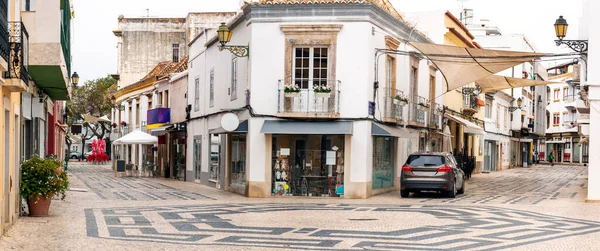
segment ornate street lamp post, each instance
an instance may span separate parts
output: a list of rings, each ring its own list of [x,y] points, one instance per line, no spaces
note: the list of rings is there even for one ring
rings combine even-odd
[[[508,109],[511,113],[517,110],[517,109],[521,109],[522,107],[522,98],[518,98],[517,102],[517,106],[515,107],[508,107]]]
[[[222,22],[217,31],[218,35],[219,43],[222,45],[218,47],[221,52],[224,49],[229,51],[233,54],[238,57],[249,57],[249,46],[227,46],[226,44],[230,42],[232,35],[232,31],[230,31],[228,26],[224,23],[223,24]]]
[[[566,36],[568,25],[567,21],[562,17],[564,16],[559,16],[554,25],[556,35],[559,40],[555,40],[557,47],[563,44],[566,45],[573,50],[579,53],[587,55],[588,47],[588,40],[563,40]]]

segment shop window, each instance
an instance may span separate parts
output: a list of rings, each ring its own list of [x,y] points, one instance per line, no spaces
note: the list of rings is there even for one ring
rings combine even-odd
[[[219,172],[220,155],[221,149],[220,139],[219,135],[210,134],[211,142],[211,147],[209,148],[210,154],[210,164],[209,179],[213,181],[214,182],[218,182]]]
[[[272,196],[303,196],[334,197],[343,194],[344,166],[344,135],[273,135],[272,152]]]
[[[246,181],[246,134],[231,134],[231,158],[229,178],[229,183],[231,188],[242,191],[245,191]]]
[[[194,164],[195,178],[196,180],[200,180],[201,176],[202,154],[202,141],[201,136],[194,136]]]
[[[392,187],[394,186],[394,138],[390,137],[373,136],[373,157],[372,188],[373,190],[378,189]]]

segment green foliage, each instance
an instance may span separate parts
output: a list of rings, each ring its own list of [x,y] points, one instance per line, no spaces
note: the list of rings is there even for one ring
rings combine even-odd
[[[106,115],[110,116],[112,105],[111,96],[117,89],[116,80],[109,76],[87,81],[82,85],[72,91],[72,95],[71,99],[67,104],[68,119],[67,123],[69,126],[74,123],[73,119],[80,119],[83,114],[87,114],[92,116],[99,117]],[[83,125],[94,135],[88,135],[90,138],[94,136],[100,138],[104,137],[105,132],[109,131],[110,127],[109,123],[98,123],[98,126],[92,127],[88,125]]]
[[[67,174],[63,169],[61,161],[55,158],[49,158],[43,159],[35,155],[34,157],[24,162],[21,167],[22,173],[20,188],[22,196],[27,199],[36,198],[41,195],[48,199],[51,195],[60,196],[61,201],[65,198],[69,185]]]

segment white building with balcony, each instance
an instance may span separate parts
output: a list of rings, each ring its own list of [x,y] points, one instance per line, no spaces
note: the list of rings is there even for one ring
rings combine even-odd
[[[428,101],[430,80],[437,72],[416,54],[395,55],[388,53],[374,54],[377,49],[411,51],[405,40],[431,42],[420,33],[410,27],[387,1],[365,1],[358,3],[323,1],[302,4],[281,0],[262,0],[242,6],[242,11],[224,26],[234,34],[227,46],[243,46],[221,50],[216,30],[201,32],[190,44],[188,99],[191,110],[188,131],[187,166],[193,168],[198,183],[252,197],[287,196],[344,196],[348,198],[365,198],[378,194],[400,189],[399,172],[408,154],[418,150],[430,150],[426,136],[429,132],[430,115],[436,108]],[[236,118],[239,122],[233,129],[221,124],[222,120],[231,121]],[[222,119],[226,114],[234,119]],[[249,47],[248,55],[244,49],[245,45]]]
[[[584,101],[580,97],[580,93],[579,80],[573,78],[573,69],[579,67],[574,67],[578,62],[574,61],[548,68],[550,79],[558,83],[547,86],[547,98],[548,102],[547,109],[547,122],[548,126],[546,132],[546,153],[552,152],[555,157],[555,162],[572,163],[587,163],[588,149],[582,146],[583,136],[579,135],[580,128],[578,123],[578,119],[581,115],[576,107]]]

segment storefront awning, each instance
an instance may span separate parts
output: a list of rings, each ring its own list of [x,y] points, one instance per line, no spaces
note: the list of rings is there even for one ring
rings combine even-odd
[[[106,116],[100,117],[100,118],[85,114],[84,116],[83,114],[84,120],[84,122],[111,122]]]
[[[556,82],[543,81],[539,81],[527,79],[514,78],[494,75],[492,75],[476,81],[475,83],[480,86],[483,93],[501,90],[513,88],[534,86],[543,85],[556,84]]]
[[[457,89],[471,83],[525,62],[531,61],[535,59],[547,55],[543,53],[534,53],[510,51],[480,49],[476,48],[467,48],[443,45],[425,43],[411,42],[410,44],[431,60],[437,69],[441,72],[444,77],[447,92]]]
[[[290,121],[266,120],[261,130],[261,133],[268,134],[320,134],[338,135],[353,134],[353,123],[346,121],[324,122],[312,122]]]
[[[467,120],[454,115],[446,114],[446,118],[450,119],[464,126],[464,133],[479,135],[484,135],[486,134],[483,128],[480,127],[474,123]]]
[[[372,123],[371,131],[373,136],[385,136],[403,138],[409,138],[410,136],[410,132],[404,128],[398,127],[389,126],[381,124],[376,123]]]
[[[216,128],[214,129],[210,129],[209,132],[211,134],[216,134],[235,133],[247,133],[248,131],[248,121],[246,120],[241,122],[240,122],[237,129],[233,131],[229,132],[224,129],[221,127]]]
[[[150,130],[150,134],[154,136],[163,136],[165,135],[167,130],[173,127],[173,125],[164,125],[166,126],[161,126]]]

